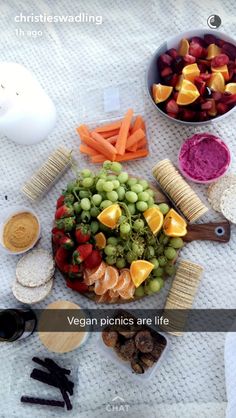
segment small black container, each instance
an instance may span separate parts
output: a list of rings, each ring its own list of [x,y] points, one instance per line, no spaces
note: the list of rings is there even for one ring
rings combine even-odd
[[[25,338],[31,335],[34,331],[36,327],[37,321],[36,315],[35,315],[34,311],[30,309],[26,309],[22,308],[23,309],[8,309],[0,310],[0,342],[11,342]]]

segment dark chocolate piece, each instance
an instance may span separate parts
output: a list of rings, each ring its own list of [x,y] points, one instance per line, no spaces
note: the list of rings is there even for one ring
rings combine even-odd
[[[21,402],[26,403],[42,405],[51,406],[60,407],[64,408],[65,404],[65,403],[66,402],[57,400],[49,399],[45,399],[33,397],[26,396],[22,396],[21,398]]]
[[[68,410],[72,410],[72,408],[73,408],[71,403],[70,400],[70,399],[65,389],[61,388],[60,389],[61,393],[66,405],[67,409]]]
[[[45,362],[47,365],[48,368],[49,366],[51,370],[57,370],[61,373],[66,375],[70,375],[71,374],[71,370],[64,368],[60,367],[55,361],[49,358],[45,358]]]
[[[53,360],[49,358],[45,358],[45,360],[42,360],[37,357],[33,357],[32,360],[33,361],[38,364],[46,368],[51,371],[56,370],[63,374],[68,375],[72,374],[71,373],[71,370],[63,368],[62,368]]]
[[[58,388],[62,387],[68,390],[69,387],[71,392],[73,392],[74,383],[71,381],[67,379],[63,379],[57,378],[59,377],[54,374],[50,374],[39,369],[34,368],[30,376],[32,378],[41,382]]]

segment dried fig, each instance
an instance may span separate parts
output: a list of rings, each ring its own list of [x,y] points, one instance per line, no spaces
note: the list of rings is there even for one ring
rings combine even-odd
[[[145,330],[137,333],[135,337],[135,344],[138,350],[139,350],[143,353],[147,353],[152,351],[153,349],[153,339],[151,334],[150,331],[146,330]]]
[[[133,339],[128,339],[125,343],[121,345],[119,352],[119,356],[124,360],[131,360],[136,350],[135,344]]]
[[[139,374],[143,374],[145,371],[145,370],[142,364],[135,358],[134,357],[131,361],[131,367],[135,373]]]
[[[113,347],[113,349],[116,345],[118,340],[118,333],[115,331],[104,330],[102,334],[103,343],[109,347]]]
[[[147,354],[142,354],[140,358],[140,359],[142,362],[143,363],[148,367],[152,367],[156,360],[154,358],[151,354],[152,353],[145,353]]]

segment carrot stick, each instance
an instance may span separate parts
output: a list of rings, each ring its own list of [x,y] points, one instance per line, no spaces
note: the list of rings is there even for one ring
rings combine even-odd
[[[97,151],[90,147],[84,144],[81,144],[79,148],[80,152],[88,155],[93,156],[97,155]]]
[[[147,145],[147,141],[146,136],[144,138],[137,143],[137,149],[143,148]]]
[[[131,147],[127,148],[127,152],[128,151],[134,152],[141,148],[144,148],[146,146],[147,142],[147,140],[145,136],[140,140],[137,143]],[[133,148],[136,147],[136,149]]]
[[[139,129],[129,136],[126,143],[126,149],[130,148],[131,147],[137,143],[139,141],[145,136],[145,132],[140,128]]]
[[[129,131],[133,114],[133,110],[131,109],[129,109],[126,114],[122,122],[118,136],[118,138],[116,144],[116,149],[118,154],[123,155],[125,154],[126,144]]]
[[[144,157],[148,155],[149,153],[146,147],[135,152],[126,152],[123,156],[119,155],[116,155],[115,160],[116,161],[127,161]],[[104,162],[106,158],[105,159],[104,155],[98,154],[96,156],[92,156],[90,160],[94,163],[100,163]]]
[[[105,141],[107,146],[105,148],[103,144],[102,144],[96,140],[90,137],[86,136],[84,136],[83,141],[84,143],[95,150],[99,153],[103,154],[108,159],[113,160],[115,156],[114,150],[113,152],[113,149],[115,148],[104,139],[102,140]],[[112,153],[110,148],[110,147],[112,147]]]
[[[115,135],[118,135],[119,131],[119,129],[115,129],[110,131],[104,132],[100,132],[98,133],[104,137],[102,138],[106,138],[105,139]],[[95,130],[94,132],[96,132]]]
[[[98,154],[95,156],[91,156],[91,161],[94,163],[103,163],[106,159],[106,157],[102,154]]]
[[[119,161],[119,162],[132,160],[135,159],[146,157],[149,153],[148,149],[146,148],[142,148],[144,149],[140,149],[135,152],[128,152],[123,155],[116,155],[115,157],[115,161]],[[96,157],[91,157],[94,158]]]
[[[137,115],[137,116],[131,129],[131,134],[132,134],[137,130],[140,128],[144,130],[144,132],[146,131],[145,127],[145,123],[141,115]]]
[[[99,145],[102,154],[106,155],[108,158],[109,154],[112,161],[117,152],[115,147],[102,137],[99,133],[93,132],[91,134],[92,139]],[[93,147],[93,148],[97,149],[94,147]]]
[[[113,123],[110,123],[100,126],[96,128],[95,127],[95,132],[101,133],[108,132],[113,130],[120,129],[122,122],[123,121],[117,121]]]
[[[81,140],[83,140],[84,135],[85,136],[89,136],[90,134],[89,130],[87,126],[83,124],[76,128],[76,130],[79,135]]]
[[[113,145],[115,145],[118,137],[118,135],[115,135],[111,137],[106,139],[106,141],[107,141]]]
[[[137,117],[136,117],[133,125],[130,132],[132,134],[140,128],[146,133],[146,130],[145,123],[141,115],[137,115]],[[137,143],[130,147],[130,151],[134,151],[134,152],[138,149],[138,145]]]

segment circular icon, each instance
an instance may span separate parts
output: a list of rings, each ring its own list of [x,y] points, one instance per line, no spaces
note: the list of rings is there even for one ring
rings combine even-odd
[[[216,29],[220,27],[221,23],[221,18],[217,15],[210,15],[207,20],[207,22],[208,26],[212,29]]]

